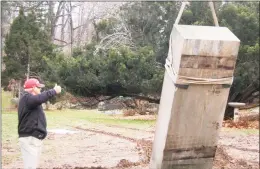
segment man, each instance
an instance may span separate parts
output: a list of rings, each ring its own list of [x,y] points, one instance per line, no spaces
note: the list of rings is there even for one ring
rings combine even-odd
[[[18,111],[18,127],[19,141],[21,149],[25,169],[36,169],[38,165],[42,147],[42,140],[46,137],[47,133],[47,126],[45,114],[43,111],[42,104],[61,92],[61,87],[56,85],[53,89],[45,91],[46,92],[41,93],[41,89],[46,86],[40,83],[37,79],[31,79],[27,80],[24,85],[24,92],[21,97],[19,102]]]

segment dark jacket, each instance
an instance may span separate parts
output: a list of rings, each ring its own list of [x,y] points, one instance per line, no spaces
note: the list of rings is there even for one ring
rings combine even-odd
[[[19,102],[18,111],[18,131],[19,137],[25,137],[32,136],[42,140],[43,139],[47,136],[47,128],[46,130],[47,124],[45,114],[43,111],[42,105],[41,104],[46,102],[49,99],[56,95],[56,91],[53,89],[46,91],[38,95],[33,95],[27,92],[23,93]]]

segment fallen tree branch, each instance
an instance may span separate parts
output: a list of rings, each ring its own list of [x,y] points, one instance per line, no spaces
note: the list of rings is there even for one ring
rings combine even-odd
[[[249,104],[238,109],[242,110],[245,109],[249,109],[254,108],[260,105],[260,103],[252,103],[254,104]]]
[[[55,38],[54,39],[54,40],[65,43],[66,44],[71,44],[67,42],[66,41]]]
[[[117,93],[119,94],[109,96],[108,98],[100,99],[98,99],[98,96],[92,98],[92,100],[85,102],[80,100],[78,97],[77,102],[81,104],[82,106],[87,107],[91,107],[95,106],[100,102],[110,100],[117,97],[121,96],[126,97],[131,97],[135,99],[145,100],[151,103],[155,103],[158,104],[160,103],[160,99],[153,98],[146,96],[141,96],[137,94],[123,93]],[[93,100],[94,98],[95,100],[94,102]]]
[[[110,96],[109,98],[101,99],[96,98],[98,97],[93,98],[97,101],[93,103],[85,102],[83,102],[78,99],[77,100],[81,105],[87,107],[91,107],[95,106],[100,102],[110,100],[118,96],[116,94],[115,96]]]
[[[126,94],[122,94],[119,96],[129,97],[133,97],[137,99],[144,100],[145,100],[151,103],[155,103],[159,104],[160,103],[160,99],[153,98],[146,96],[141,96],[137,94],[133,94],[125,93]]]

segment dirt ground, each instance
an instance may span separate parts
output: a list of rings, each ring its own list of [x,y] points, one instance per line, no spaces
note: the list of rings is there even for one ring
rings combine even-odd
[[[149,158],[151,154],[153,137],[154,137],[154,126],[144,129],[127,128],[114,125],[105,125],[91,124],[91,123],[87,126],[68,126],[65,128],[79,132],[72,134],[61,134],[50,132],[44,143],[44,147],[42,157],[41,156],[40,168],[57,168],[74,168],[81,169],[79,168],[106,169],[119,169],[123,168],[134,169],[149,169]],[[238,130],[234,130],[223,128],[223,130],[220,134],[219,143],[214,162],[214,169],[259,169],[259,134],[255,134],[245,133]],[[4,162],[2,168],[6,169],[13,168],[22,168],[22,162],[21,155],[16,153],[19,152],[18,142],[15,146],[8,144],[3,145],[2,154],[14,154],[14,160]]]

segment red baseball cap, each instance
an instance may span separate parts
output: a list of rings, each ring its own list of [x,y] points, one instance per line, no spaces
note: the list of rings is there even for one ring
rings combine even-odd
[[[24,84],[24,88],[27,89],[36,87],[41,88],[45,87],[45,85],[40,83],[37,79],[33,78],[29,78],[31,79],[26,80]]]

